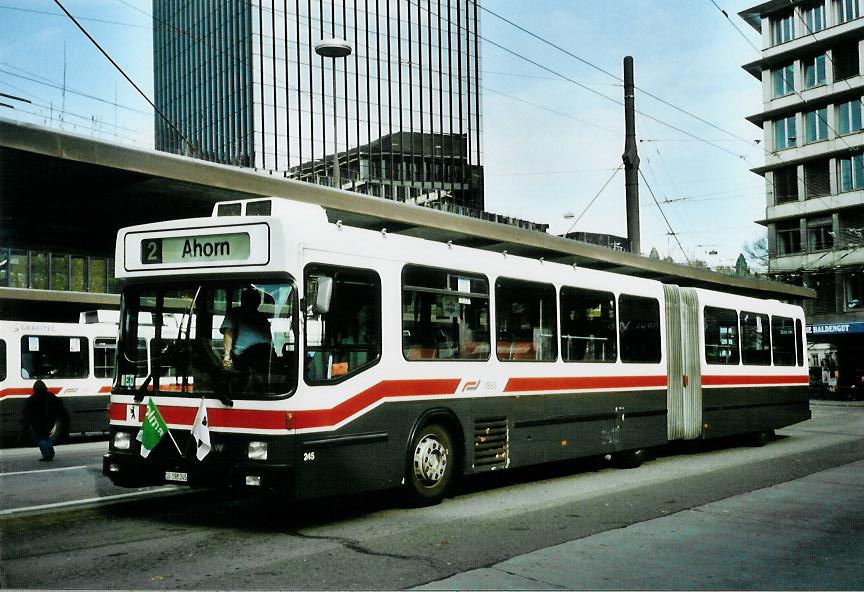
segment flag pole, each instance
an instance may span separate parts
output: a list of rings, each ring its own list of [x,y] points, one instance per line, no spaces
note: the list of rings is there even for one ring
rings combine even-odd
[[[169,436],[174,444],[176,449],[177,449],[178,453],[183,458],[183,454],[180,450],[178,445],[171,432],[169,427],[167,431]]]

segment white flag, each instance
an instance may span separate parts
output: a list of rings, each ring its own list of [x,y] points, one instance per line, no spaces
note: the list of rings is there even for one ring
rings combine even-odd
[[[211,450],[210,436],[209,432],[207,410],[203,399],[202,399],[192,427],[191,434],[196,443],[197,447],[196,455],[199,461],[204,459]]]

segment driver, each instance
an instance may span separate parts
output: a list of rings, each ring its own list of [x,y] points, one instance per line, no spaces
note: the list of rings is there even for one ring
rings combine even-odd
[[[223,338],[224,349],[223,368],[229,368],[246,369],[253,365],[253,360],[244,360],[244,354],[263,349],[255,346],[266,345],[268,351],[271,343],[270,326],[266,316],[258,309],[261,303],[261,295],[256,289],[246,288],[241,293],[240,306],[231,310],[226,316],[220,328]]]

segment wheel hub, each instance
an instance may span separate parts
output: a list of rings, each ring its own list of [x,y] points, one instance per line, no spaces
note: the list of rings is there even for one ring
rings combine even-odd
[[[448,455],[448,451],[437,439],[432,436],[426,436],[418,442],[414,452],[413,464],[415,475],[419,481],[425,485],[432,486],[439,482],[445,473],[447,465]]]

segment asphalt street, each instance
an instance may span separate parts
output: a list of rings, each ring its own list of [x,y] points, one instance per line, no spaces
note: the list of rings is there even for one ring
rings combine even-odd
[[[487,475],[464,480],[451,497],[435,507],[407,508],[391,493],[325,499],[298,504],[277,495],[245,496],[230,492],[173,490],[133,491],[115,488],[97,473],[104,442],[60,447],[55,464],[46,470],[33,449],[2,451],[4,502],[0,523],[0,588],[57,589],[439,589],[668,589],[765,589],[861,589],[864,507],[864,406],[815,403],[813,420],[778,431],[778,439],[759,449],[730,442],[701,443],[663,448],[656,459],[635,470],[618,470],[597,459]]]

